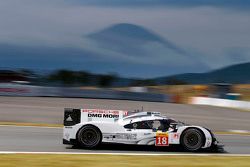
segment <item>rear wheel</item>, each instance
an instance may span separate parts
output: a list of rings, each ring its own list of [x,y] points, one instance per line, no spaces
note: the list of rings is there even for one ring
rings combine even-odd
[[[79,131],[77,135],[77,139],[80,146],[86,148],[94,148],[98,146],[101,142],[101,136],[102,138],[100,130],[96,127],[91,125],[87,125],[83,127],[79,130]]]
[[[200,130],[193,128],[189,129],[188,129],[184,131],[181,137],[181,145],[186,149],[184,150],[191,151],[197,151],[201,149],[204,143],[204,138],[203,134]]]

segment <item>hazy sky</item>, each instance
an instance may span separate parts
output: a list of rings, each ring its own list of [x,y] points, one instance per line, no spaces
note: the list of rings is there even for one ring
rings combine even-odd
[[[190,53],[202,56],[203,61],[211,68],[216,68],[235,63],[250,61],[250,1],[244,0],[0,0],[0,43],[5,43],[23,45],[71,46],[76,48],[81,47],[82,36],[102,29],[112,24],[121,23],[130,23],[143,26],[151,30],[181,47]]]

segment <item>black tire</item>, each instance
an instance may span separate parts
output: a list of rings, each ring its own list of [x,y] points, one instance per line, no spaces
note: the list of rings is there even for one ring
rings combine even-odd
[[[194,128],[190,128],[190,129],[185,130],[181,136],[181,144],[187,152],[188,151],[192,151],[192,152],[200,150],[204,144],[204,137],[203,133],[199,130]]]
[[[87,125],[83,127],[79,130],[79,131],[77,135],[77,140],[80,146],[84,148],[95,148],[100,144],[102,139],[102,135],[100,131],[97,127],[91,125]]]

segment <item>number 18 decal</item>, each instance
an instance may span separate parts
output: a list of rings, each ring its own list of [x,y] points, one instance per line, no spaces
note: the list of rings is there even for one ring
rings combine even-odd
[[[156,133],[156,138],[155,145],[158,146],[169,146],[168,139],[168,133],[166,132],[159,132],[161,133]]]

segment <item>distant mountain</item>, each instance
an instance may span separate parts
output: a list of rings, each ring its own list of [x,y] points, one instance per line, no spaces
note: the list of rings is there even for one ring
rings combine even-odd
[[[121,24],[116,24],[110,27],[104,29],[98,32],[88,35],[88,37],[93,38],[97,40],[102,40],[111,42],[111,40],[119,40],[119,42],[125,41],[124,40],[120,38],[129,38],[135,40],[139,40],[143,42],[152,41],[163,42],[163,39],[157,35],[150,31],[140,26],[126,23],[119,23]]]
[[[174,44],[170,42],[151,31],[144,28],[144,27],[132,24],[124,23],[119,23],[121,24],[116,24],[110,27],[104,29],[98,32],[86,36],[97,41],[100,43],[109,44],[113,44],[112,45],[111,49],[115,49],[114,44],[117,45],[122,45],[119,47],[123,47],[127,46],[126,45],[130,47],[134,46],[134,47],[153,42],[161,44],[168,48],[173,50],[181,54],[188,55],[186,52]],[[125,44],[125,46],[124,45],[120,44]]]
[[[200,60],[199,56],[195,56],[188,53],[180,47],[168,40],[161,37],[155,33],[143,27],[142,26],[124,23],[120,23],[106,28],[98,32],[87,35],[86,37],[99,47],[93,52],[100,50],[103,53],[107,52],[107,60],[110,56],[111,59],[119,59],[118,63],[123,61],[123,65],[127,67],[127,72],[130,71],[131,75],[146,77],[152,77],[152,75],[160,75],[178,73],[183,72],[187,69],[190,71],[205,71],[210,69]],[[127,62],[130,65],[126,65]]]
[[[170,75],[178,73],[183,73],[187,71],[192,72],[200,71],[201,72],[208,71],[209,69],[200,59],[200,55],[192,55],[188,53],[183,49],[169,40],[165,39],[153,32],[141,26],[124,23],[116,24],[91,34],[82,37],[82,44],[75,46],[77,47],[67,46],[68,47],[57,45],[52,46],[44,45],[27,45],[29,44],[24,45],[0,43],[0,67],[15,68],[20,68],[52,70],[60,69],[81,70],[89,71],[95,73],[115,73],[124,77],[149,78],[165,75]]]
[[[190,84],[198,84],[217,83],[244,83],[250,83],[250,61],[249,63],[245,63],[228,66],[220,69],[211,71],[206,73],[188,73],[176,75],[169,76],[165,77],[155,78],[156,83],[163,84],[172,80],[184,82]]]

